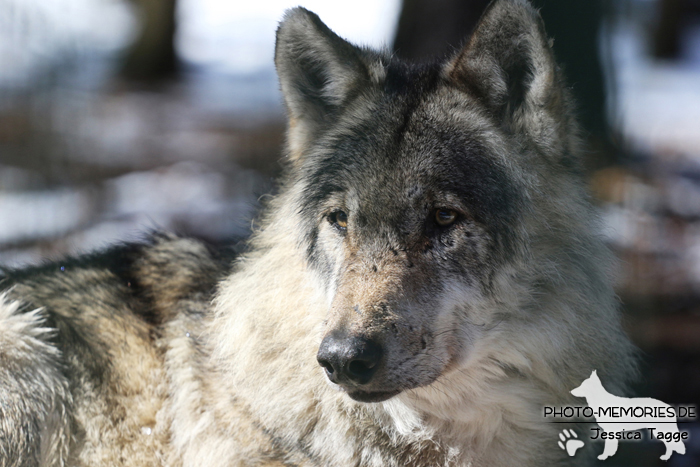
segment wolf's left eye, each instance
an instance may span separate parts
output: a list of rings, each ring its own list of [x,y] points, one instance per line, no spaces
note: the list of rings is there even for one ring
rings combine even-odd
[[[453,224],[457,220],[458,214],[456,211],[450,209],[442,208],[436,210],[435,215],[435,221],[439,226],[443,227],[447,227]]]
[[[331,213],[328,217],[330,223],[339,228],[343,230],[347,229],[348,219],[347,214],[343,211],[338,210]]]

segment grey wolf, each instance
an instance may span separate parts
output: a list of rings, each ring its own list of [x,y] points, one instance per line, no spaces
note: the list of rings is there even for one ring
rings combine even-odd
[[[572,105],[537,12],[524,0],[498,0],[491,5],[466,45],[447,61],[421,65],[406,64],[385,52],[356,47],[337,36],[312,13],[298,7],[287,12],[278,29],[275,60],[289,118],[285,174],[278,194],[261,213],[260,227],[234,260],[193,240],[160,235],[145,244],[116,247],[108,251],[6,274],[0,320],[0,398],[0,465],[339,466],[538,466],[572,462],[556,445],[559,426],[543,422],[543,406],[571,403],[570,389],[595,367],[613,389],[621,391],[632,372],[631,346],[623,333],[609,275],[610,255],[596,232],[596,219],[579,169],[581,156]]]
[[[595,369],[589,378],[583,381],[581,385],[571,391],[573,396],[585,398],[588,405],[593,411],[597,424],[606,432],[612,433],[650,428],[662,433],[680,433],[674,418],[653,416],[644,413],[644,408],[655,409],[664,409],[663,414],[673,411],[670,405],[652,398],[628,398],[616,396],[608,392],[603,386]],[[678,441],[659,438],[665,443],[666,451],[661,457],[662,460],[668,460],[674,451],[685,455],[685,444],[679,439]],[[615,454],[619,439],[609,436],[605,441],[604,452],[597,458],[603,460]],[[630,414],[617,415],[602,411],[601,408],[607,409],[612,408],[631,409]],[[640,415],[634,415],[637,411]]]

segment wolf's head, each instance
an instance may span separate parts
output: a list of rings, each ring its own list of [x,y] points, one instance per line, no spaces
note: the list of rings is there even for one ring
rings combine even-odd
[[[410,65],[382,52],[356,47],[337,36],[314,14],[301,7],[288,11],[277,33],[276,64],[289,117],[288,152],[291,168],[287,185],[302,232],[298,240],[328,299],[329,309],[317,358],[329,379],[358,401],[382,401],[406,389],[428,385],[461,364],[484,334],[511,315],[521,273],[533,264],[532,250],[547,237],[538,230],[577,228],[544,211],[560,204],[561,192],[571,188],[561,177],[575,177],[575,125],[567,112],[567,98],[539,16],[527,2],[519,0],[494,1],[464,48],[445,63]],[[544,179],[553,173],[554,183]]]

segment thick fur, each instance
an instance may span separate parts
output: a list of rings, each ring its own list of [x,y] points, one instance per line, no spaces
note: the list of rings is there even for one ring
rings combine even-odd
[[[235,262],[192,240],[157,235],[149,244],[119,247],[105,253],[5,274],[0,312],[0,465],[343,466],[533,466],[585,463],[585,454],[572,459],[556,445],[560,425],[545,423],[542,407],[577,403],[569,392],[596,369],[608,389],[620,394],[633,371],[632,349],[623,333],[609,275],[610,255],[596,233],[597,223],[578,169],[581,158],[571,104],[537,13],[524,0],[498,0],[491,5],[468,44],[447,62],[414,67],[387,54],[355,47],[334,34],[313,14],[301,8],[290,10],[279,27],[275,59],[289,116],[288,168],[279,193],[261,215],[261,227]],[[324,337],[368,338],[382,345],[382,359],[371,382],[361,386],[331,384],[315,358]],[[456,214],[450,226],[436,225],[435,214],[440,208]],[[347,226],[335,220],[339,211],[347,213]]]

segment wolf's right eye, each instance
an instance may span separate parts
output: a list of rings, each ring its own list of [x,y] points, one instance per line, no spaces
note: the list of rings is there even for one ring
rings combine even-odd
[[[439,226],[443,227],[447,227],[453,224],[457,220],[458,216],[457,212],[453,210],[445,208],[442,208],[435,211],[435,221]]]
[[[347,214],[343,211],[338,210],[333,212],[328,216],[329,222],[338,228],[342,230],[346,230],[348,222]]]

